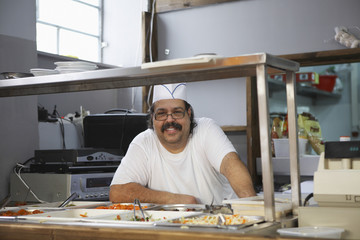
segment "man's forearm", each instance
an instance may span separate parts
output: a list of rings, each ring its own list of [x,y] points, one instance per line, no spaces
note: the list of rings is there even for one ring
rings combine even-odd
[[[251,177],[245,165],[241,161],[238,157],[236,153],[233,152],[226,155],[223,160],[221,167],[222,174],[226,176],[230,183],[237,196],[241,198],[246,197],[255,196],[256,194],[253,185]]]
[[[147,188],[137,183],[126,183],[128,184],[114,185],[110,186],[110,192],[109,196],[111,202],[125,202],[129,203],[134,201],[134,199],[138,199],[142,202],[146,203],[167,204],[171,204],[180,203],[185,204],[190,203],[188,204],[193,204],[197,203],[195,197],[189,195],[179,194],[172,193],[163,191],[158,191]]]

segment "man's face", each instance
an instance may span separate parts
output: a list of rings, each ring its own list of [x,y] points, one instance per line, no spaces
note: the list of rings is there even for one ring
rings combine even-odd
[[[185,148],[188,138],[190,131],[190,116],[191,112],[190,108],[186,113],[184,100],[174,99],[170,99],[168,100],[160,100],[155,103],[153,118],[153,126],[156,133],[159,139],[163,146],[172,152],[181,151]],[[172,114],[174,116],[168,115],[165,120],[156,120],[154,115],[166,115],[168,114]],[[173,117],[180,116],[183,111],[185,113],[183,118],[174,119]]]

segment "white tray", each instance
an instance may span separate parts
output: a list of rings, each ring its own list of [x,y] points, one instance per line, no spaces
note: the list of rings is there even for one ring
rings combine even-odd
[[[199,213],[190,212],[168,211],[153,211],[149,210],[144,212],[145,217],[151,218],[151,221],[146,222],[140,221],[133,221],[134,217],[134,211],[130,210],[120,210],[98,209],[67,209],[69,210],[49,212],[41,214],[22,216],[21,219],[26,220],[42,222],[56,222],[60,221],[63,222],[65,221],[70,222],[79,221],[83,222],[106,223],[133,224],[148,225],[152,225],[156,222],[161,221],[165,221],[171,219],[189,216]],[[142,217],[140,211],[136,211],[136,214],[138,217]],[[121,220],[117,220],[119,215]],[[86,215],[86,217],[82,216]]]

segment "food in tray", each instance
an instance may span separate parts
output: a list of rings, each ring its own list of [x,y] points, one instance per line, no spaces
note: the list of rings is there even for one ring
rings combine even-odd
[[[132,204],[113,204],[109,206],[99,206],[95,208],[98,209],[108,209],[125,210],[132,210],[134,209],[134,205]],[[135,210],[139,210],[140,209],[139,206],[135,206]],[[148,206],[142,206],[143,210],[144,209],[148,208]]]
[[[3,212],[0,213],[0,216],[20,216],[36,214],[44,213],[44,212],[40,210],[36,210],[30,211],[23,209],[21,209],[17,211],[12,211],[10,210]]]
[[[164,211],[172,211],[189,212],[196,212],[203,211],[206,209],[205,205],[197,204],[171,204],[167,205],[159,205],[154,207],[153,210]]]
[[[88,215],[86,211],[84,214],[80,214],[80,217],[88,217]]]
[[[159,219],[155,219],[150,215],[151,216],[146,216],[144,220],[144,218],[139,216],[135,216],[135,219],[134,217],[126,221],[130,221],[145,222],[153,222],[161,220],[159,217]],[[121,218],[120,214],[117,214],[114,220],[125,220]],[[166,217],[163,218],[166,219]]]
[[[203,225],[218,225],[220,215],[207,215],[203,216],[200,216],[187,218],[183,217],[178,219],[172,220],[169,221],[172,223],[188,224]],[[225,219],[225,224],[223,222],[222,225],[237,225],[243,224],[248,222],[247,218],[238,214],[234,214],[236,215],[223,215]]]
[[[189,211],[193,212],[197,211],[201,211],[204,209],[198,208],[160,208],[155,210],[164,211],[184,211],[189,212]]]

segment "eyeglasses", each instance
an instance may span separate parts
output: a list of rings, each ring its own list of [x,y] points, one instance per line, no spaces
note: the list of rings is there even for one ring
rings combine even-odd
[[[175,112],[168,114],[164,112],[161,112],[155,113],[155,120],[160,121],[165,121],[168,117],[170,114],[173,119],[180,119],[184,118],[185,114],[185,111],[175,111]]]

